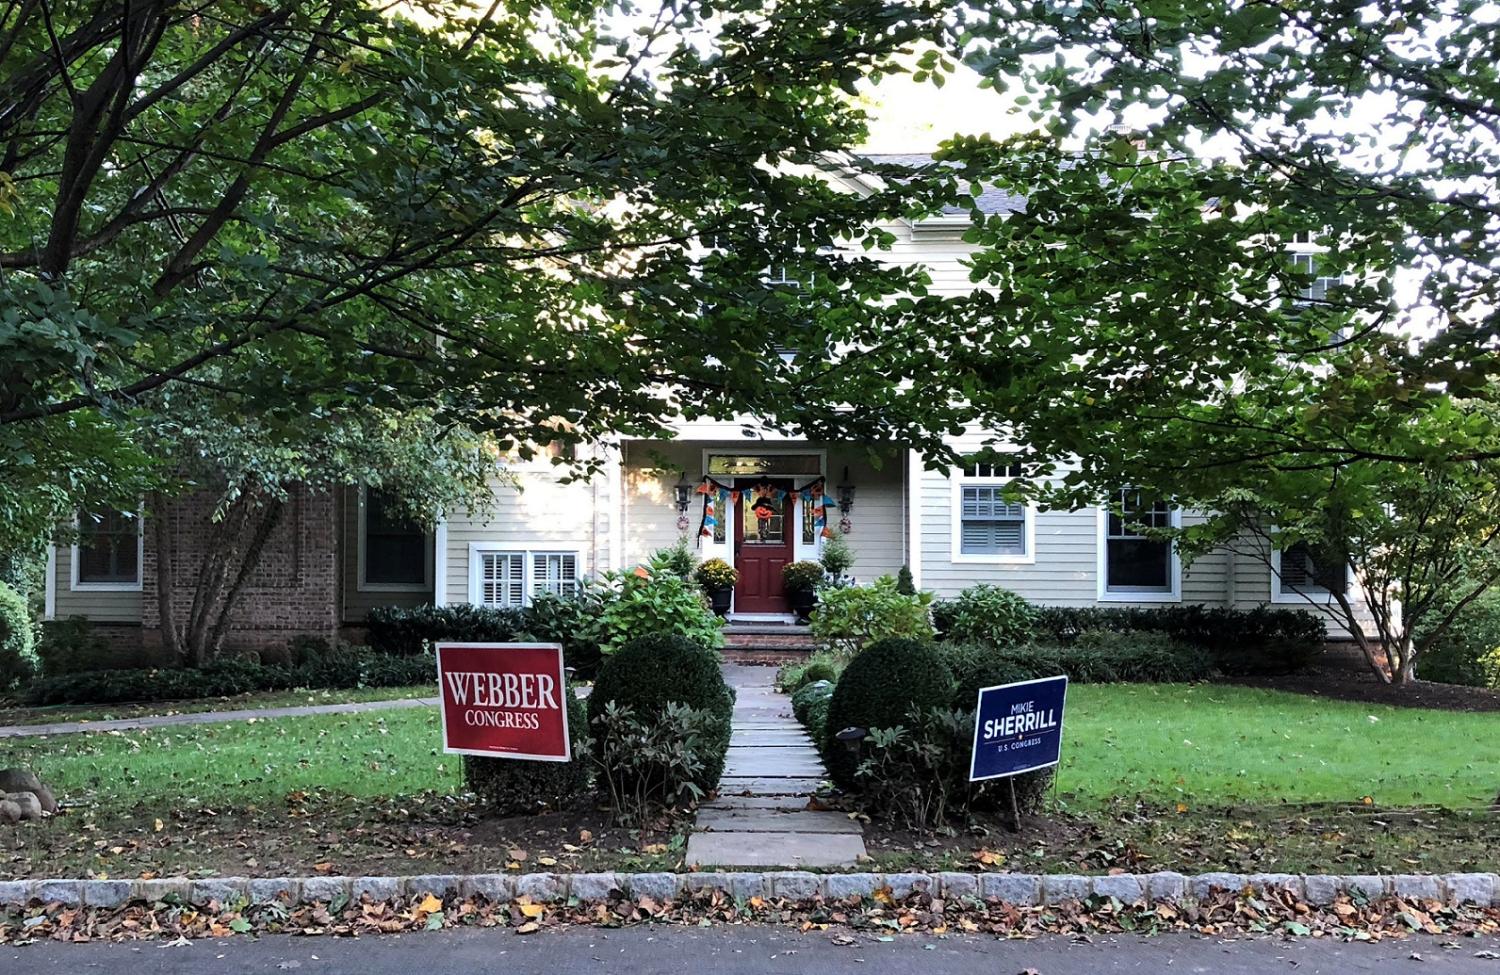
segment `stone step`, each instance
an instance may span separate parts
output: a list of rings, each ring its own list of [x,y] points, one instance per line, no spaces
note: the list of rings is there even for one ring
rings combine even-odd
[[[729,809],[706,806],[699,809],[694,829],[700,831],[729,832],[863,834],[860,824],[841,812],[773,809]]]
[[[736,729],[733,736],[734,747],[760,748],[765,747],[800,746],[812,747],[812,741],[803,731],[774,728],[772,729],[754,730]]]
[[[804,796],[765,796],[721,795],[699,806],[699,811],[707,810],[726,811],[759,810],[771,810],[794,811],[808,810],[810,799]]]
[[[727,795],[806,796],[814,794],[822,782],[823,776],[791,777],[740,776],[726,776],[721,779],[719,787],[720,794]]]
[[[690,834],[685,859],[690,865],[707,866],[746,866],[799,868],[804,867],[853,865],[866,852],[862,837],[850,834],[808,833],[777,833],[772,843],[766,833],[706,832]]]

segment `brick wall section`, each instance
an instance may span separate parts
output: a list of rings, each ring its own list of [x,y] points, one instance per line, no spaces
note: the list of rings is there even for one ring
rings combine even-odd
[[[334,495],[296,488],[279,525],[273,531],[239,601],[225,643],[225,650],[259,650],[283,647],[292,636],[309,635],[332,639],[337,635],[339,622],[338,511]],[[173,603],[179,622],[185,620],[205,548],[212,542],[214,495],[204,492],[178,501],[167,514],[169,529],[175,539]],[[161,611],[157,571],[158,557],[152,527],[148,525],[143,564],[142,637],[147,646],[161,644]]]

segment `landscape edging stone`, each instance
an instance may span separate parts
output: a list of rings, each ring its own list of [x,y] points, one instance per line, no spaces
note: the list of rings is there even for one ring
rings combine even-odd
[[[717,888],[741,900],[766,895],[796,899],[867,897],[887,888],[896,900],[920,891],[936,896],[995,898],[1026,906],[1099,896],[1133,895],[1148,901],[1198,900],[1217,890],[1285,888],[1314,906],[1326,906],[1342,895],[1378,896],[1382,894],[1500,907],[1500,875],[1492,873],[1376,875],[1282,874],[1242,875],[1214,872],[1188,876],[1169,872],[1099,876],[998,873],[911,874],[779,872],[755,873],[726,871],[694,873],[494,874],[393,877],[213,878],[164,878],[130,883],[60,878],[0,881],[0,906],[24,906],[32,902],[115,907],[136,899],[154,903],[171,894],[186,902],[217,900],[226,905],[243,897],[258,904],[286,894],[294,902],[329,902],[340,897],[411,897],[430,892],[441,896],[447,889],[500,901],[523,895],[540,902],[568,900],[569,892],[580,899],[594,899],[613,890],[663,899]]]

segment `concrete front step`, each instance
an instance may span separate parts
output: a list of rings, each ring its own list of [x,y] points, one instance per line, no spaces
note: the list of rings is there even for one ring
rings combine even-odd
[[[776,833],[773,839],[765,833],[739,832],[700,832],[690,835],[685,857],[688,864],[699,866],[761,866],[812,867],[853,865],[865,852],[865,847],[859,835],[820,833]]]
[[[835,811],[813,811],[804,809],[744,808],[719,807],[712,803],[698,809],[694,830],[699,831],[766,833],[803,833],[862,834],[861,825],[843,813]]]

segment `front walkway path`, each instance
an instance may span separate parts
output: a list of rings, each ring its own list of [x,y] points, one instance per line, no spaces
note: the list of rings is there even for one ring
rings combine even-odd
[[[859,823],[840,812],[808,809],[809,800],[827,774],[810,739],[792,716],[789,699],[773,690],[774,667],[725,665],[725,678],[737,693],[728,758],[717,798],[701,806],[687,848],[687,863],[702,866],[771,866],[786,867],[852,865],[865,851]]]
[[[134,718],[8,726],[0,727],[0,739],[6,738],[59,735],[92,732],[128,731],[178,725],[194,725],[326,714],[357,713],[385,710],[437,706],[438,698],[410,698],[304,706],[200,712],[166,715],[147,715]]]

